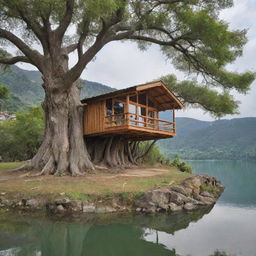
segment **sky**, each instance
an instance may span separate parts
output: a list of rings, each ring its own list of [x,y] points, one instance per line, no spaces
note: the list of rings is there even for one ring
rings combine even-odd
[[[180,72],[175,70],[171,63],[167,61],[160,51],[159,47],[155,45],[150,47],[147,51],[140,51],[137,47],[137,43],[127,42],[112,42],[106,46],[99,52],[94,61],[89,64],[82,74],[81,78],[88,80],[102,83],[109,86],[119,89],[155,80],[164,75],[171,74],[175,74],[180,81],[186,77]],[[246,70],[256,71],[256,24],[255,20],[256,14],[256,0],[234,0],[234,7],[222,11],[220,17],[229,23],[231,29],[247,29],[248,42],[245,46],[243,56],[237,59],[235,63],[231,64],[228,68],[233,71],[242,72]],[[221,119],[226,119],[244,117],[256,117],[256,82],[254,82],[250,91],[247,95],[242,95],[235,92],[233,94],[236,100],[241,102],[239,109],[240,114],[230,116],[229,114]],[[202,110],[193,108],[178,111],[177,116],[189,117],[204,120],[214,120],[212,116]],[[70,60],[72,65],[75,61],[75,57],[71,55]],[[26,68],[23,64],[21,67]]]

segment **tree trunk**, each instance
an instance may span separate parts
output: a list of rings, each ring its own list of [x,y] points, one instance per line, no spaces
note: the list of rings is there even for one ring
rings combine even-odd
[[[48,80],[44,85],[46,95],[45,96],[45,100],[43,106],[45,113],[45,133],[43,142],[37,153],[31,161],[31,168],[42,171],[39,174],[50,174],[61,175],[68,172],[73,176],[82,175],[89,169],[94,169],[94,165],[92,163],[83,138],[83,107],[80,101],[80,89],[77,82],[73,84],[69,91],[52,90],[52,88],[56,88],[56,80],[54,85],[50,85]]]
[[[97,166],[101,166],[109,168],[128,168],[133,167],[139,165],[138,160],[146,155],[151,149],[155,142],[154,142],[141,152],[140,151],[140,141],[131,141],[120,136],[116,135],[116,136],[103,137],[99,136],[86,139],[87,147],[91,157],[92,162]]]

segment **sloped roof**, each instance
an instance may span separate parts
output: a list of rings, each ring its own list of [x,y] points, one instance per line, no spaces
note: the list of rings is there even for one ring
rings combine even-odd
[[[157,82],[152,82],[144,84],[138,85],[123,89],[119,90],[93,97],[84,99],[83,98],[82,103],[86,103],[88,104],[92,102],[118,97],[133,93],[140,92],[148,91],[150,95],[150,96],[156,103],[159,110],[178,109],[182,109],[184,106],[182,102],[167,88],[163,81],[155,81]]]

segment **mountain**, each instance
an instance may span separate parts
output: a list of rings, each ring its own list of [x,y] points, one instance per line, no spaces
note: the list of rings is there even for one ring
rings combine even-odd
[[[11,93],[10,99],[3,102],[2,107],[3,110],[13,111],[14,112],[21,109],[27,109],[29,106],[38,105],[43,101],[44,97],[44,91],[41,85],[42,84],[41,73],[37,71],[24,70],[16,66],[12,66],[10,71],[0,72],[0,84],[4,84],[10,89]],[[109,92],[114,91],[115,89],[105,85],[95,82],[84,80],[81,79],[82,88],[81,91],[81,98],[90,97]]]
[[[256,118],[239,118],[228,120],[219,120],[210,122],[187,118],[177,118],[176,128],[177,126],[177,136],[171,139],[162,140],[158,142],[161,151],[170,157],[178,156],[184,159],[256,159]]]

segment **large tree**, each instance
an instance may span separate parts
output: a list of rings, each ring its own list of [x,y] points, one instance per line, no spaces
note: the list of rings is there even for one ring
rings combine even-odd
[[[229,72],[225,69],[226,65],[232,62],[242,54],[242,48],[246,42],[245,31],[230,31],[227,24],[219,19],[218,15],[221,10],[232,6],[233,0],[0,0],[0,42],[2,46],[0,53],[0,63],[7,65],[23,62],[34,65],[42,74],[45,97],[43,105],[45,113],[45,133],[44,140],[38,152],[31,161],[29,167],[39,170],[43,173],[61,174],[68,171],[73,175],[83,174],[86,170],[94,168],[83,140],[82,127],[82,117],[83,107],[80,101],[78,80],[82,72],[104,46],[112,41],[129,40],[137,41],[139,46],[144,48],[151,44],[156,44],[160,46],[163,53],[172,61],[176,68],[191,74],[195,74],[202,80],[200,85],[191,80],[179,84],[172,76],[166,78],[173,90],[179,93],[188,103],[197,104],[218,116],[234,113],[237,108],[237,104],[229,93],[232,88],[240,92],[246,92],[255,76],[249,72],[241,74]],[[69,67],[69,55],[73,52],[77,52],[77,63],[73,66]],[[15,57],[9,53],[10,46],[16,47],[18,51]],[[223,93],[211,90],[215,87],[221,88]]]

